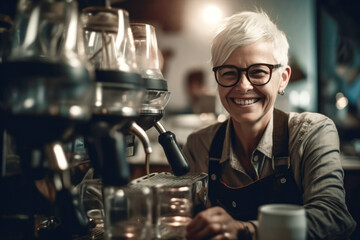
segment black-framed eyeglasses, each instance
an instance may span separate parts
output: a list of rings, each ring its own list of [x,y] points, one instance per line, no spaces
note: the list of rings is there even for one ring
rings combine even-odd
[[[235,66],[231,65],[225,65],[214,67],[213,69],[215,76],[215,78],[218,84],[223,87],[231,87],[237,84],[240,80],[242,71],[245,71],[245,75],[252,85],[261,86],[266,84],[270,81],[272,74],[272,70],[278,68],[282,66],[281,64],[274,64],[276,65],[261,63],[256,63],[258,64],[253,64],[246,68],[239,68]]]

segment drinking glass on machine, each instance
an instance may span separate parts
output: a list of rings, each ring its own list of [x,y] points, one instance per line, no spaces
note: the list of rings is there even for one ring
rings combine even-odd
[[[192,200],[191,187],[187,186],[176,187],[172,186],[163,186],[156,188],[157,211],[156,212],[156,237],[159,239],[185,239],[186,231],[186,227],[190,222],[192,218],[193,212],[193,205]]]
[[[288,204],[268,204],[259,207],[259,214],[258,218],[259,222],[259,227],[258,232],[260,240],[276,240],[280,239],[293,240],[306,240],[306,221],[305,210],[303,206]]]
[[[80,201],[89,220],[93,222],[97,225],[95,226],[103,227],[104,223],[104,208],[102,192],[102,184],[101,179],[88,179],[86,180],[80,184],[80,190],[79,188],[80,196]]]
[[[124,239],[138,240],[147,239],[151,236],[152,222],[152,204],[153,198],[151,189],[147,187],[134,187],[124,186],[126,187],[110,188],[104,189],[106,198],[105,199],[105,239],[109,240]]]

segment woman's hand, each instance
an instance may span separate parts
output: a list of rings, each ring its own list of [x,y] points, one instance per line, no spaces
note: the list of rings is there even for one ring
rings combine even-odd
[[[212,207],[201,212],[194,217],[187,227],[187,233],[186,237],[190,240],[203,239],[219,240],[222,239],[238,239],[238,233],[243,232],[245,227],[244,223],[234,220],[223,208],[219,207]]]

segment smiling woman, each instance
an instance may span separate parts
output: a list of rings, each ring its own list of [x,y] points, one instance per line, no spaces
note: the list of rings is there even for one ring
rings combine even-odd
[[[339,151],[339,140],[334,123],[324,115],[313,113],[286,113],[273,108],[278,94],[283,94],[291,76],[291,69],[288,63],[288,52],[289,46],[286,36],[269,18],[264,12],[240,12],[224,20],[212,42],[211,51],[211,58],[219,95],[222,104],[230,116],[224,123],[216,123],[190,134],[184,147],[184,152],[190,163],[191,172],[204,172],[209,174],[208,194],[210,202],[208,208],[195,216],[188,226],[187,239],[251,239],[256,236],[258,208],[267,203],[284,203],[302,205],[306,212],[306,239],[346,239],[355,228],[355,223],[346,206],[343,182],[343,173]]]
[[[272,115],[272,110],[278,93],[281,93],[286,87],[288,83],[291,70],[286,64],[284,68],[279,68],[280,64],[274,59],[273,54],[272,45],[270,42],[261,40],[249,45],[237,48],[224,63],[225,64],[214,68],[216,70],[215,75],[220,86],[218,90],[221,102],[225,108],[230,114],[234,120],[233,124],[236,125],[235,130],[237,134],[242,135],[250,129],[254,127],[253,124],[256,123],[257,128],[264,129],[267,125]],[[228,78],[233,78],[219,75],[219,70],[221,74],[223,68],[227,69],[229,65],[241,70],[241,73],[237,74],[236,79],[232,82],[223,82]],[[271,74],[274,70],[278,74]],[[250,142],[254,142],[253,138]]]

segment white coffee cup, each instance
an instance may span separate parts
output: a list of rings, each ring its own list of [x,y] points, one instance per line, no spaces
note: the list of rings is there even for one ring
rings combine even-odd
[[[258,232],[259,240],[306,240],[306,219],[305,210],[303,206],[288,204],[268,204],[259,207],[258,213],[258,217],[259,225]]]

